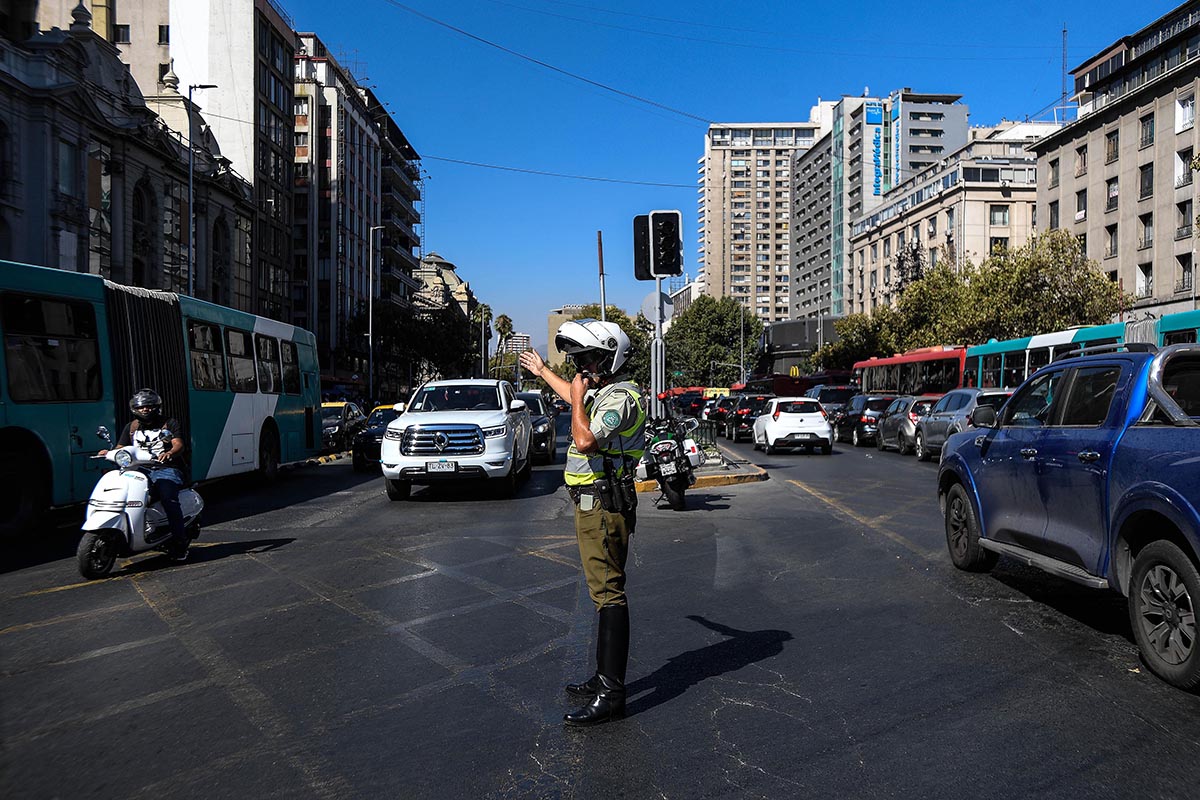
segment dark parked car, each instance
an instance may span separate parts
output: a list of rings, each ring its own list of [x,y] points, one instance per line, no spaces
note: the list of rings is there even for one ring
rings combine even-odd
[[[907,395],[896,398],[884,412],[878,424],[876,443],[879,450],[895,447],[901,455],[911,454],[914,448],[916,427],[920,417],[924,416],[941,399],[936,395],[924,395],[918,396]]]
[[[322,421],[322,444],[325,449],[335,452],[340,452],[349,449],[355,435],[364,425],[366,417],[355,402],[324,402],[321,409]]]
[[[846,405],[850,398],[859,393],[859,389],[851,385],[841,385],[823,384],[812,387],[805,393],[805,397],[817,399],[825,409],[827,413],[832,417]]]
[[[352,450],[353,466],[356,471],[366,471],[370,469],[378,469],[381,445],[388,424],[399,415],[392,405],[382,405],[376,407],[366,419],[365,427],[355,435]]]
[[[571,409],[571,405],[566,401],[559,397],[556,396],[552,399],[551,404],[558,413],[569,413]]]
[[[729,411],[733,409],[737,402],[739,396],[725,396],[718,399],[715,405],[710,411],[708,417],[709,421],[715,423],[719,426],[723,425],[727,418]]]
[[[727,414],[724,424],[726,438],[735,442],[752,438],[754,421],[773,395],[757,394],[740,395],[735,405]]]
[[[836,417],[834,422],[835,438],[839,441],[849,440],[855,447],[864,446],[875,438],[877,430],[877,423],[881,414],[894,400],[894,396],[858,394],[852,397],[843,410]]]
[[[951,391],[943,396],[924,418],[918,421],[915,432],[914,449],[918,460],[925,461],[941,450],[948,438],[952,435],[966,429],[969,425],[969,415],[977,406],[990,406],[998,410],[1011,394],[1009,390],[983,390],[976,388],[964,388]]]
[[[523,392],[516,395],[518,399],[525,401],[531,418],[532,432],[530,448],[532,457],[546,463],[553,463],[557,458],[557,436],[554,417],[556,413],[553,408],[539,392]]]
[[[700,411],[703,407],[705,400],[701,392],[685,392],[676,396],[673,401],[677,414],[685,416],[698,417]]]

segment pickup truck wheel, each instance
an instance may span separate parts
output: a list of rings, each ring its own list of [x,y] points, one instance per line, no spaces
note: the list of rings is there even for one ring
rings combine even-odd
[[[1168,541],[1158,541],[1144,547],[1135,560],[1130,586],[1129,607],[1132,628],[1142,656],[1151,670],[1168,683],[1190,691],[1200,685],[1200,646],[1197,642],[1196,600],[1200,598],[1200,573],[1188,557],[1174,544]]]
[[[915,437],[914,452],[918,461],[926,462],[930,460],[931,455],[925,445],[924,435],[922,431],[917,431]]]
[[[405,500],[410,496],[411,490],[411,482],[402,480],[384,479],[386,493],[389,500],[396,501]]]
[[[983,549],[979,543],[979,530],[973,507],[965,490],[961,484],[955,484],[949,491],[945,505],[945,527],[947,543],[952,562],[958,568],[966,571],[981,572],[991,571],[998,559],[997,554]]]

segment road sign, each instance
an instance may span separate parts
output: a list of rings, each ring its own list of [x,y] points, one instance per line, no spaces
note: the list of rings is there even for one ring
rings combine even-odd
[[[666,293],[660,292],[651,292],[643,301],[641,308],[641,313],[651,322],[655,322],[657,315],[657,298],[661,297],[663,306],[663,317],[664,321],[670,319],[673,311],[673,304],[670,298]]]

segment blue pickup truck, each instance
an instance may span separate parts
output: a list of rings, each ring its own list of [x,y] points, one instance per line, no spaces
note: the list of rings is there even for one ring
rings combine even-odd
[[[972,571],[990,571],[1001,554],[1085,586],[1116,591],[1127,597],[1132,630],[1147,667],[1169,683],[1190,690],[1200,686],[1200,651],[1195,604],[1200,598],[1200,355],[1200,344],[1179,344],[1156,351],[1152,345],[1093,347],[1042,368],[1027,379],[1000,410],[982,406],[971,413],[972,428],[951,437],[943,450],[937,487],[951,559],[957,568]]]

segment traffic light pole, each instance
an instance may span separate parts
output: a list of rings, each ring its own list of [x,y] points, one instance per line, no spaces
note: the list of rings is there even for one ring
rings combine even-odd
[[[666,350],[662,341],[662,278],[654,278],[654,338],[650,345],[650,416],[665,416],[666,409],[659,396],[667,390],[667,369]]]

